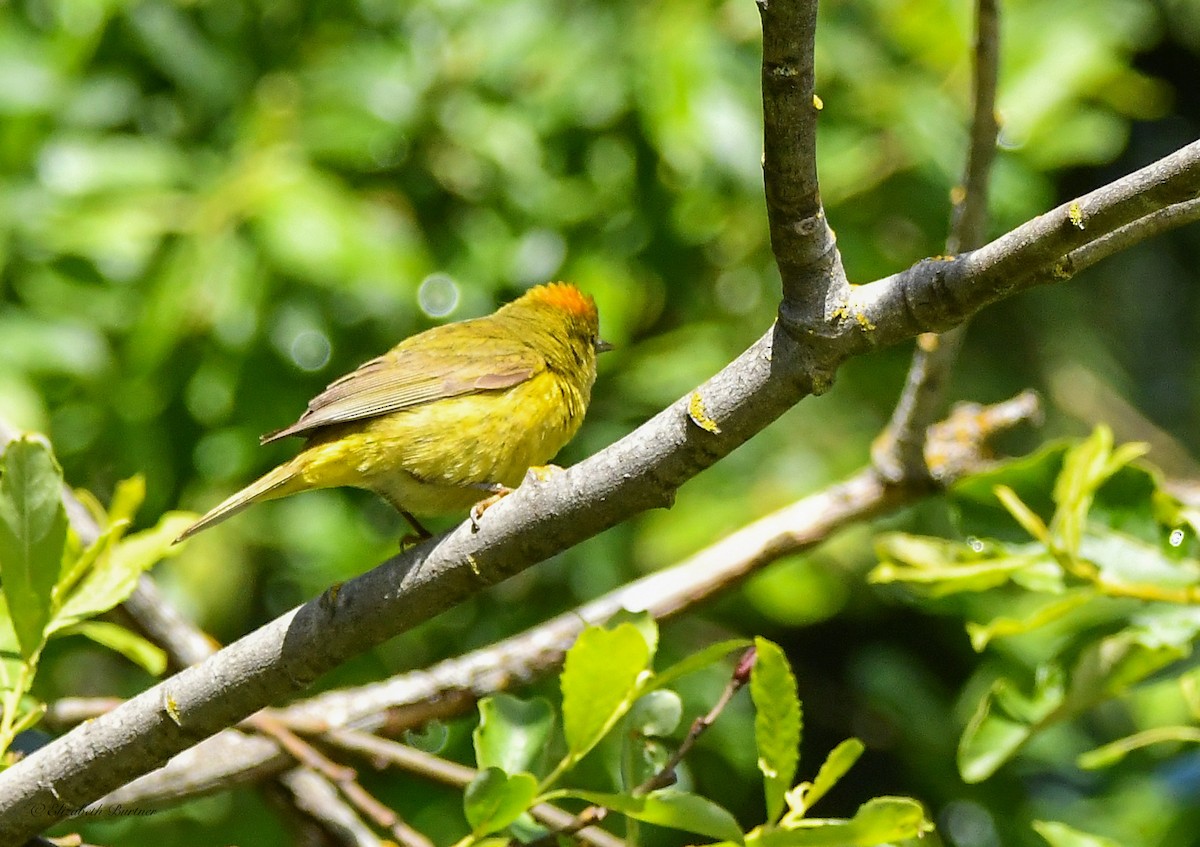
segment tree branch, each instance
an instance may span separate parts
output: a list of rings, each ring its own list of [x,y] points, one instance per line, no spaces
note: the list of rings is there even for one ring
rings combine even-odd
[[[999,13],[997,0],[978,0],[976,7],[976,35],[973,66],[974,78],[973,116],[962,186],[953,192],[955,203],[946,248],[948,255],[979,247],[986,235],[989,177],[995,154],[998,128],[995,114],[999,67]],[[929,333],[920,336],[902,393],[888,426],[872,447],[872,459],[888,480],[926,476],[929,472],[924,459],[926,432],[940,414],[954,362],[965,337],[964,323],[939,336]]]
[[[854,289],[846,309],[846,332],[855,337],[854,351],[894,343],[923,331],[949,329],[994,302],[1035,286],[1069,278],[1077,270],[1071,256],[1125,227],[1178,204],[1186,204],[1200,196],[1200,142],[1194,142],[1138,171],[1060,206],[1020,226],[979,249],[951,258],[929,258],[902,272]],[[1130,233],[1125,246],[1151,234],[1149,225]]]
[[[477,532],[468,524],[391,559],[249,634],[201,664],[189,668],[53,742],[0,775],[0,842],[20,842],[54,822],[56,808],[83,806],[262,707],[298,691],[342,661],[424,621],[473,594],[642,511],[669,504],[677,487],[740,445],[813,390],[826,390],[837,365],[852,355],[929,330],[944,330],[1001,298],[1070,271],[1059,266],[1065,255],[1165,206],[1195,198],[1200,189],[1200,142],[1018,228],[981,249],[949,261],[926,260],[908,271],[851,291],[840,303],[837,253],[826,251],[816,265],[799,266],[788,256],[781,319],[790,330],[773,329],[713,378],[609,448],[544,483],[526,484],[489,510]],[[773,0],[764,6],[765,43],[777,37],[774,28],[811,11],[813,2],[795,5]],[[825,292],[821,319],[811,319],[804,291]]]
[[[394,734],[436,718],[447,719],[468,711],[480,696],[506,690],[558,668],[567,649],[586,625],[602,623],[621,610],[646,611],[659,619],[680,613],[737,584],[741,579],[784,556],[812,548],[843,527],[897,509],[933,491],[928,485],[886,485],[870,467],[842,482],[804,498],[750,524],[678,564],[656,572],[500,642],[419,671],[401,674],[384,681],[326,692],[276,712],[276,719],[299,732],[330,737],[346,727]],[[185,751],[163,767],[105,796],[97,806],[163,805],[229,787],[289,767],[294,760],[269,739],[228,730],[203,742],[204,752]],[[964,406],[931,430],[929,461],[944,484],[979,468],[986,443],[994,435],[1038,416],[1037,396],[1029,392],[990,407]],[[50,713],[78,720],[95,717],[114,707],[112,701],[54,704]]]

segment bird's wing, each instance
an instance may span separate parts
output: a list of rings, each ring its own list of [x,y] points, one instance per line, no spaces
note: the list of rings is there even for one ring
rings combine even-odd
[[[469,343],[464,351],[423,350],[418,346],[406,347],[402,344],[388,353],[371,360],[332,383],[308,404],[308,408],[294,424],[262,436],[262,444],[330,425],[383,415],[440,399],[510,387],[530,379],[542,366],[533,350],[508,348],[504,355],[489,360]]]

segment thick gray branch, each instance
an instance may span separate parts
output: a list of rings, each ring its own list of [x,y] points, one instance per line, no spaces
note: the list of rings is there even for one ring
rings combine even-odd
[[[1177,204],[1184,204],[1200,196],[1200,142],[1195,142],[1129,175],[1033,219],[979,249],[953,258],[929,258],[902,272],[853,290],[846,312],[856,320],[848,328],[862,347],[892,344],[923,331],[943,331],[962,322],[986,306],[1033,286],[1069,278],[1076,269],[1067,256],[1115,231]],[[1143,237],[1151,231],[1144,227]]]
[[[643,610],[660,619],[679,613],[735,585],[742,578],[781,557],[816,546],[842,527],[892,511],[933,490],[925,485],[887,485],[869,468],[846,480],[806,497],[744,527],[680,563],[620,587],[607,594],[500,642],[429,667],[366,685],[326,692],[275,713],[279,721],[309,734],[335,732],[341,727],[392,733],[421,725],[432,718],[446,719],[470,710],[478,697],[520,685],[558,667],[566,650],[586,625],[603,622],[622,609]],[[291,767],[293,760],[268,738],[227,730],[172,759],[168,765],[126,785],[99,801],[101,806],[139,807],[172,803]],[[937,463],[946,482],[977,468],[989,437],[1038,415],[1036,397],[1026,393],[997,406],[959,411],[932,431],[930,453],[942,457]],[[78,722],[112,709],[113,701],[80,702],[80,714],[71,714],[61,701],[51,709],[55,718]]]

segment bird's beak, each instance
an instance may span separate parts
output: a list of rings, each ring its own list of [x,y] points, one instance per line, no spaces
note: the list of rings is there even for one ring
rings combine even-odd
[[[614,349],[614,345],[602,339],[598,338],[594,340],[594,348],[596,353],[601,353],[610,351]]]

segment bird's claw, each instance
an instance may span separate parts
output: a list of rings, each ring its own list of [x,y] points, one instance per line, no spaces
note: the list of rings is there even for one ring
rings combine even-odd
[[[491,492],[490,496],[474,504],[470,511],[470,520],[472,532],[478,532],[480,528],[480,519],[485,511],[501,499],[511,493],[513,489],[498,483],[485,483],[476,487]],[[545,482],[555,475],[562,472],[563,468],[552,464],[533,466],[526,471],[524,482],[535,483]]]
[[[486,484],[480,487],[493,492],[490,496],[476,503],[472,506],[469,514],[472,532],[478,532],[480,528],[480,519],[485,511],[504,497],[511,493],[513,489],[497,483],[498,484]]]

